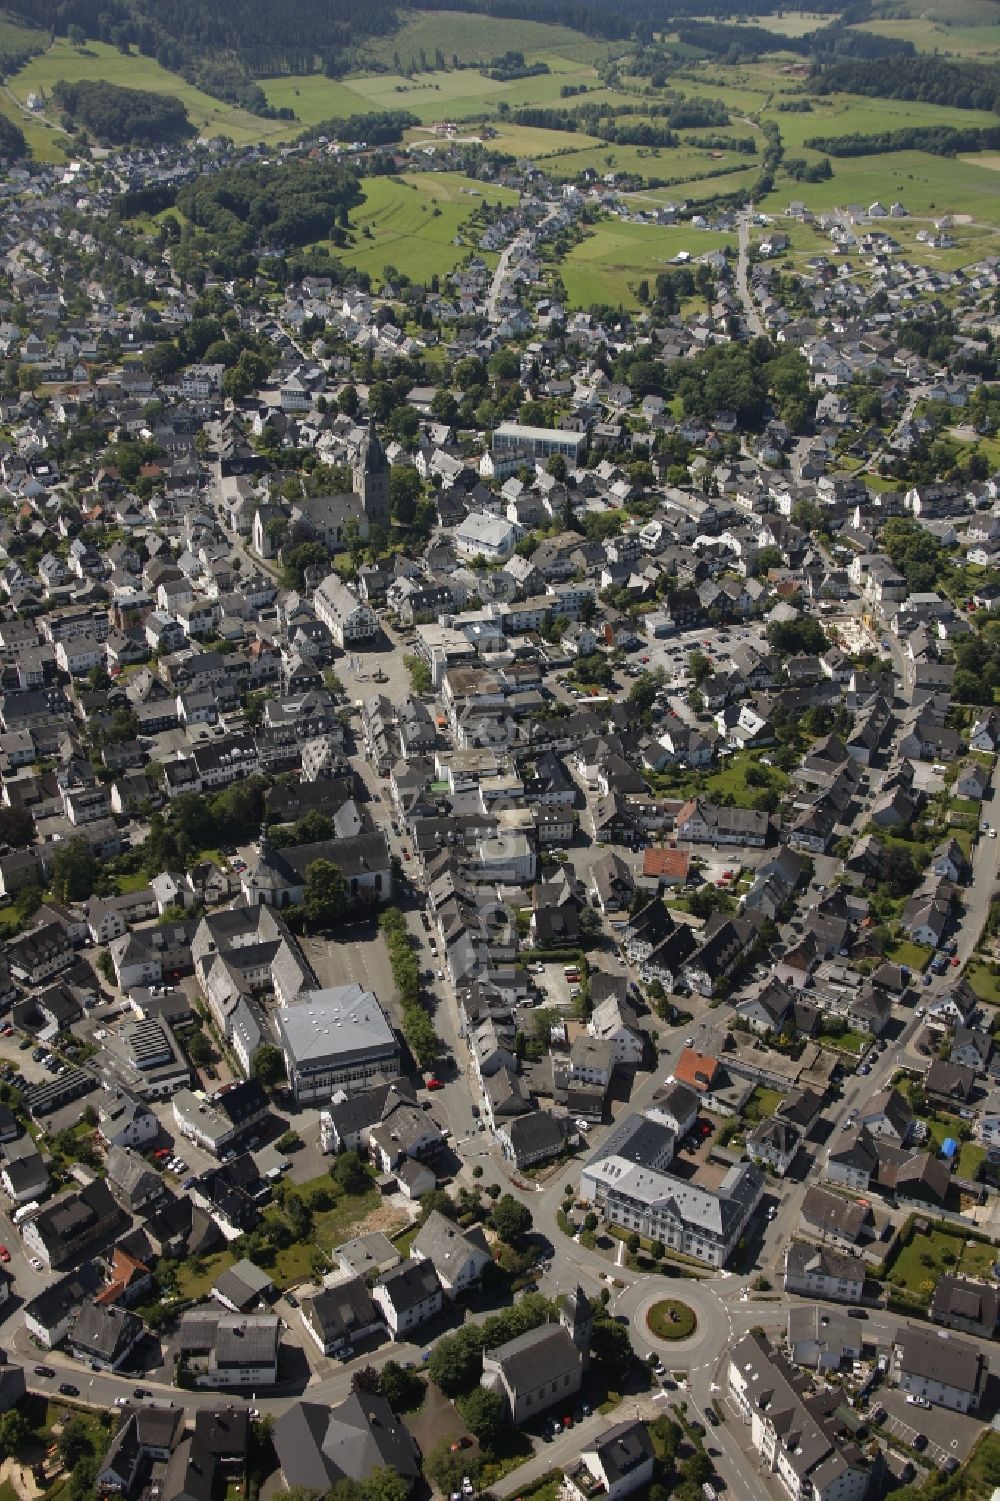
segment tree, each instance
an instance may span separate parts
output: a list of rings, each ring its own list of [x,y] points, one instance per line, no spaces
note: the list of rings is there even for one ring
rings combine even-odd
[[[689,671],[696,687],[700,687],[712,674],[712,665],[709,659],[703,652],[696,650],[689,653],[688,664]]]
[[[351,1390],[355,1393],[363,1393],[379,1395],[383,1393],[382,1378],[379,1371],[376,1367],[369,1364],[361,1367],[354,1371],[351,1380]]]
[[[96,966],[103,977],[110,985],[116,984],[116,978],[113,960],[109,951],[105,949],[99,953],[96,962]]]
[[[99,864],[86,841],[81,837],[77,836],[59,845],[52,862],[52,890],[56,901],[64,903],[84,901],[94,894],[99,874]]]
[[[24,1444],[29,1434],[29,1427],[27,1421],[17,1408],[12,1408],[0,1417],[0,1456],[6,1458],[15,1455]]]
[[[364,1192],[370,1187],[371,1179],[366,1166],[357,1152],[353,1150],[348,1150],[339,1154],[330,1170],[332,1178],[347,1195],[356,1195]]]
[[[423,1394],[424,1385],[420,1377],[415,1371],[407,1370],[398,1361],[390,1360],[381,1369],[381,1394],[397,1414],[416,1406]]]
[[[412,691],[419,696],[430,694],[433,689],[432,678],[430,668],[424,660],[415,654],[405,654],[402,662],[409,672]]]
[[[509,1193],[505,1193],[494,1206],[491,1216],[492,1226],[500,1238],[508,1244],[514,1245],[530,1231],[532,1224],[531,1211]]]
[[[340,869],[330,860],[320,859],[307,866],[304,890],[304,907],[310,923],[317,927],[326,928],[334,926],[343,920],[350,906],[350,897],[346,881]]]
[[[286,1077],[284,1057],[280,1050],[272,1044],[264,1043],[258,1049],[251,1062],[250,1075],[266,1089],[272,1089]]]
[[[634,1357],[627,1326],[605,1318],[596,1320],[593,1327],[591,1347],[592,1357],[600,1363],[610,1387],[620,1390],[632,1364]]]
[[[434,1346],[428,1364],[430,1377],[445,1395],[453,1397],[469,1391],[478,1384],[482,1369],[483,1331],[479,1325],[466,1325],[451,1335],[438,1340]]]
[[[392,518],[400,526],[412,526],[416,517],[417,503],[421,495],[423,486],[420,476],[412,465],[392,465],[390,472],[390,499]]]
[[[361,1489],[363,1501],[407,1501],[411,1485],[400,1473],[388,1467],[383,1467],[374,1471],[361,1485]]]
[[[85,1458],[93,1455],[93,1445],[86,1426],[80,1417],[73,1417],[65,1426],[57,1442],[58,1451],[67,1470],[71,1471]]]
[[[565,457],[560,454],[554,454],[549,457],[546,466],[547,472],[559,482],[564,482],[567,475],[567,467]]]
[[[317,808],[302,816],[295,824],[293,830],[294,843],[300,845],[330,841],[335,835],[335,827],[331,817]]]
[[[212,1058],[212,1048],[210,1042],[203,1032],[197,1030],[192,1032],[189,1040],[187,1049],[190,1060],[196,1067],[200,1067],[210,1062]]]
[[[461,1409],[469,1429],[487,1449],[493,1450],[509,1427],[506,1414],[506,1405],[500,1394],[478,1385],[461,1403]]]
[[[647,715],[652,708],[658,691],[663,686],[664,674],[659,669],[655,672],[642,672],[633,683],[628,696],[628,703],[640,715]]]

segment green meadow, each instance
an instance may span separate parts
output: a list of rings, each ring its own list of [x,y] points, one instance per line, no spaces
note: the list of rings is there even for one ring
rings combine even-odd
[[[277,140],[289,134],[288,123],[264,120],[212,98],[161,67],[155,60],[134,54],[124,55],[115,48],[95,41],[77,49],[65,39],[57,39],[46,52],[32,59],[8,81],[8,89],[22,105],[31,92],[48,95],[57,81],[102,80],[115,85],[172,95],[183,103],[193,124],[206,136],[224,134],[240,145],[262,140]]]
[[[735,251],[735,236],[696,229],[690,226],[655,226],[605,219],[596,225],[581,244],[573,247],[561,264],[560,271],[570,306],[586,308],[594,302],[633,308],[639,305],[636,290],[641,279],[652,279],[672,263],[680,252],[688,252],[692,259],[728,245]]]
[[[493,188],[455,174],[424,174],[411,177],[365,179],[363,203],[352,213],[351,226],[356,243],[348,249],[334,252],[346,263],[377,277],[391,264],[417,282],[429,281],[433,273],[445,274],[459,264],[475,246],[477,235],[474,228],[465,244],[459,232],[479,202],[511,204],[517,202],[517,194],[504,188]],[[497,256],[483,255],[487,263],[494,264]]]

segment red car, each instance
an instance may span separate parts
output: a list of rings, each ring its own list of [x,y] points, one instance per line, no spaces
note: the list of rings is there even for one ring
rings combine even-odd
[[[444,1086],[443,1082],[435,1077],[431,1077],[426,1082],[426,1086],[429,1091],[441,1090]]]
[[[0,1245],[0,1262],[5,1264],[10,1262],[11,1258],[11,1254],[6,1245]]]
[[[160,1159],[170,1157],[172,1154],[170,1148],[161,1148],[154,1151],[153,1155],[156,1159]]]
[[[960,959],[957,957],[953,957],[951,961],[952,967],[958,967],[960,964]]]

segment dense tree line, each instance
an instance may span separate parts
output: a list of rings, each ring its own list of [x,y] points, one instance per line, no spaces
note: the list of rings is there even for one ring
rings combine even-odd
[[[113,85],[103,80],[68,82],[61,80],[53,86],[52,97],[65,117],[88,130],[102,145],[150,146],[180,142],[196,134],[183,104],[173,96]]]
[[[875,98],[913,100],[965,109],[979,109],[1000,112],[1000,68],[963,59],[960,63],[934,56],[921,55],[912,57],[896,57],[892,69],[879,66],[876,60],[841,62],[816,69],[811,80],[811,86],[818,94],[851,93]]]
[[[913,43],[904,40],[851,29],[842,20],[798,37],[779,35],[766,28],[709,22],[687,22],[677,29],[680,42],[729,61],[736,61],[742,57],[759,57],[779,50],[822,59],[843,57],[873,59],[895,56],[910,56],[915,54]]]
[[[5,116],[0,116],[0,157],[11,159],[23,157],[26,153],[26,143],[23,133],[17,125]]]
[[[805,145],[837,157],[856,157],[906,151],[920,151],[939,156],[954,156],[961,153],[1000,149],[1000,127],[986,127],[912,126],[877,133],[827,137],[813,137],[806,140]]]
[[[223,5],[208,5],[202,0],[158,0],[154,6],[143,0],[14,0],[10,10],[27,22],[65,36],[70,26],[80,27],[87,37],[122,47],[131,46],[213,92],[261,112],[269,112],[263,93],[251,80],[284,72],[315,72],[336,56],[354,52],[360,39],[390,32],[397,25],[396,7],[387,0],[300,0],[277,11],[270,0],[229,0]]]
[[[178,192],[177,207],[193,224],[214,234],[232,238],[248,250],[265,241],[289,249],[329,236],[332,227],[359,198],[358,178],[348,167],[335,161],[303,161],[237,166],[184,185]]]
[[[324,136],[339,142],[363,141],[370,145],[382,145],[399,143],[406,129],[420,124],[419,117],[407,110],[392,110],[356,114],[349,117],[333,117],[310,127],[300,135],[300,140],[309,140]]]
[[[562,107],[526,106],[509,112],[507,117],[514,123],[531,127],[588,134],[612,144],[660,147],[676,147],[679,143],[678,130],[728,125],[731,120],[727,108],[720,100],[705,98],[688,99],[675,95],[667,101],[644,103],[640,106],[602,103],[587,103],[570,108]]]
[[[735,411],[741,427],[760,428],[770,403],[794,431],[802,431],[808,424],[813,402],[805,359],[798,350],[773,345],[767,338],[758,338],[745,345],[734,343],[709,347],[688,359],[675,361],[666,371],[665,394],[682,396],[685,412],[711,423],[720,410]]]

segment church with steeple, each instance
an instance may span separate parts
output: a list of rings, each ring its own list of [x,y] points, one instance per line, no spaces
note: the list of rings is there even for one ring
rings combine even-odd
[[[268,532],[269,523],[276,518],[289,522],[288,535],[299,540],[319,540],[332,552],[344,549],[356,538],[367,542],[372,526],[388,531],[391,519],[390,484],[390,466],[375,428],[374,419],[370,417],[367,432],[359,445],[352,469],[352,492],[306,497],[287,505],[268,505],[259,508],[253,522],[253,547],[260,557],[271,558],[278,552],[278,546]]]
[[[390,524],[390,467],[382,445],[375,428],[374,418],[370,416],[367,438],[360,448],[353,470],[353,492],[360,498],[365,516],[370,526],[377,525],[387,529]]]

